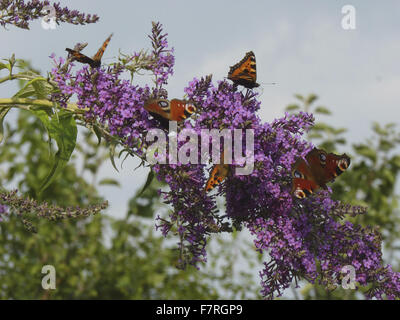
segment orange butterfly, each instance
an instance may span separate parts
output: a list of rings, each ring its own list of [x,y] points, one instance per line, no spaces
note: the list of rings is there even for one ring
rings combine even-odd
[[[96,68],[100,67],[101,63],[101,59],[105,50],[113,35],[112,33],[104,42],[100,49],[99,49],[95,55],[91,58],[83,54],[76,50],[73,50],[68,48],[64,49],[69,52],[69,53],[72,57],[72,61],[76,60],[76,61],[89,64],[92,68]]]
[[[188,118],[195,112],[196,112],[196,108],[193,104],[186,101],[185,100],[173,99],[170,101],[166,99],[150,99],[145,103],[144,107],[153,117],[159,121],[163,128],[168,129],[169,121],[174,121],[181,122]]]
[[[215,164],[210,174],[210,176],[206,184],[205,190],[206,192],[210,191],[216,186],[220,184],[228,175],[230,170],[229,165],[224,163],[225,161],[225,151],[224,154],[221,154],[220,164]]]
[[[211,191],[214,187],[218,185],[228,176],[229,172],[229,165],[225,164],[215,164],[211,172],[210,176],[206,184],[205,190],[207,192]]]
[[[247,88],[251,89],[260,86],[256,81],[256,61],[254,53],[251,51],[246,53],[245,57],[238,63],[233,66],[231,66],[228,75],[228,79],[232,80],[236,85],[241,85]]]

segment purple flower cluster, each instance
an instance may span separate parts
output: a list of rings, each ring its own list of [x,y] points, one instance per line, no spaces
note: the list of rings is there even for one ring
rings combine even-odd
[[[105,202],[89,206],[85,208],[75,207],[67,207],[65,208],[49,204],[47,202],[39,203],[36,200],[19,196],[17,190],[5,191],[0,192],[0,222],[2,219],[1,215],[6,216],[11,212],[23,221],[22,222],[29,231],[36,232],[36,228],[32,224],[27,218],[28,215],[35,215],[36,217],[43,218],[53,221],[72,218],[86,217],[97,214],[108,207],[108,203],[106,200]]]
[[[264,269],[261,273],[264,296],[272,298],[275,294],[280,295],[289,286],[293,279],[297,280],[301,277],[311,282],[318,282],[328,288],[334,288],[342,282],[342,267],[347,266],[354,266],[356,274],[355,281],[363,286],[374,281],[376,277],[376,271],[381,268],[380,235],[375,230],[354,225],[349,222],[342,223],[338,221],[346,214],[354,215],[366,212],[360,208],[351,208],[329,199],[329,194],[322,192],[319,196],[297,203],[293,203],[290,207],[272,211],[266,208],[263,213],[263,217],[259,217],[248,223],[249,230],[255,235],[255,245],[260,252],[268,252],[271,260],[264,264]]]
[[[167,81],[170,75],[173,75],[173,69],[175,61],[173,54],[173,48],[170,49],[168,48],[167,33],[163,33],[161,24],[153,22],[152,25],[152,32],[149,36],[152,42],[152,60],[154,61],[147,66],[152,71],[155,76],[155,80],[157,88],[161,88],[163,85],[167,84]]]
[[[381,244],[380,234],[372,228],[363,228],[343,220],[347,215],[352,216],[365,213],[365,209],[341,204],[330,199],[328,191],[306,199],[294,199],[291,193],[291,168],[297,158],[305,156],[313,147],[301,137],[313,124],[313,115],[305,113],[284,117],[269,123],[263,123],[256,113],[261,106],[254,91],[248,90],[244,93],[226,81],[221,81],[214,85],[209,76],[201,79],[194,79],[184,90],[188,99],[196,105],[197,115],[179,126],[195,131],[200,136],[201,129],[252,129],[254,133],[254,171],[248,175],[235,175],[236,162],[231,167],[226,182],[217,187],[217,193],[206,193],[204,187],[208,177],[206,165],[192,164],[155,164],[153,169],[159,179],[165,181],[170,187],[169,191],[160,192],[160,196],[172,209],[168,218],[157,217],[157,226],[165,236],[172,232],[179,236],[180,267],[206,261],[206,245],[210,234],[247,227],[254,236],[254,242],[258,251],[269,253],[269,259],[261,273],[263,295],[268,298],[280,296],[293,280],[305,279],[311,282],[317,282],[331,289],[341,284],[343,267],[349,265],[355,267],[357,284],[361,286],[372,285],[367,296],[374,297],[400,298],[399,274],[382,265]],[[85,66],[74,74],[70,65],[66,67],[61,60],[52,72],[53,78],[60,91],[52,99],[64,105],[75,95],[78,107],[83,110],[86,123],[98,123],[125,146],[131,148],[134,154],[143,155],[146,149],[145,134],[155,125],[143,107],[149,97],[167,97],[167,92],[163,87],[173,72],[174,58],[168,46],[160,24],[153,23],[151,38],[153,46],[151,58],[146,56],[147,65],[142,65],[142,69],[153,70],[156,84],[154,88],[136,86],[123,78],[122,72],[135,70],[127,65],[116,64],[112,67],[91,69]],[[221,216],[217,210],[216,195],[226,195],[226,215]],[[137,62],[141,55],[133,55]],[[179,141],[178,148],[185,142]],[[197,158],[201,157],[200,147]]]
[[[148,131],[154,127],[154,122],[150,120],[147,111],[143,108],[145,101],[162,93],[161,86],[167,83],[168,77],[173,73],[174,57],[171,53],[172,49],[168,49],[168,43],[159,23],[153,23],[152,35],[148,37],[152,38],[153,54],[150,59],[146,57],[149,61],[145,68],[152,71],[156,77],[157,88],[153,88],[152,93],[147,85],[143,88],[133,84],[129,81],[123,79],[122,72],[129,71],[129,67],[118,64],[112,67],[104,68],[91,68],[85,66],[73,74],[73,64],[64,65],[65,60],[61,57],[58,62],[52,57],[56,65],[52,72],[53,78],[60,90],[52,95],[52,100],[58,102],[64,106],[73,96],[77,96],[77,106],[85,111],[85,118],[87,122],[99,122],[108,130],[111,135],[119,137],[125,146],[131,147],[136,154],[143,154],[147,145],[138,139],[143,138]]]
[[[17,1],[13,0],[0,0],[0,23],[4,28],[8,23],[24,29],[29,29],[29,22],[45,16],[47,14],[43,11],[46,6],[50,5],[49,1],[32,0],[25,3],[21,0]],[[96,15],[84,14],[79,12],[76,10],[71,10],[66,7],[62,8],[58,2],[51,5],[55,8],[56,20],[58,22],[65,22],[77,25],[78,24],[82,25],[97,22],[100,18]]]
[[[52,70],[53,79],[57,84],[60,92],[53,95],[52,99],[65,105],[67,100],[72,96],[76,95],[78,108],[85,110],[85,121],[90,122],[99,121],[103,126],[108,128],[110,134],[118,137],[122,139],[124,144],[140,152],[141,150],[136,148],[137,146],[138,138],[142,137],[152,126],[151,122],[148,118],[148,114],[143,107],[144,102],[149,98],[149,87],[141,88],[130,83],[130,81],[120,79],[120,75],[123,70],[117,66],[105,69],[99,68],[93,69],[86,66],[76,72],[74,76],[71,75],[72,70],[71,66],[66,70],[62,66],[65,61],[61,58],[58,63],[58,67]]]
[[[7,205],[1,204],[0,205],[0,222],[4,220],[2,219],[9,214],[8,213],[9,209]]]

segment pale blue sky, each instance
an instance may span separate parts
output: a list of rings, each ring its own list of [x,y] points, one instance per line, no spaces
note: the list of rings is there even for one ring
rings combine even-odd
[[[41,28],[39,20],[32,23],[30,32],[9,26],[9,31],[0,30],[0,58],[7,58],[14,52],[18,58],[30,59],[35,67],[45,71],[51,69],[51,62],[48,57],[52,52],[65,56],[65,47],[71,47],[77,42],[90,42],[83,52],[92,55],[110,33],[115,32],[103,58],[103,62],[111,62],[121,48],[124,53],[151,47],[147,35],[150,31],[152,20],[161,22],[169,34],[169,44],[175,48],[176,61],[175,72],[167,88],[171,97],[183,97],[183,89],[192,78],[212,73],[215,81],[227,76],[229,67],[241,59],[247,51],[254,50],[257,60],[258,83],[277,82],[276,86],[264,85],[261,91],[262,109],[260,115],[266,122],[281,116],[286,105],[295,101],[293,93],[307,94],[312,92],[320,95],[319,103],[328,106],[334,113],[330,123],[336,126],[343,126],[350,129],[348,136],[352,142],[362,141],[369,133],[372,121],[387,122],[398,122],[400,113],[400,35],[400,2],[395,0],[375,1],[322,1],[318,0],[286,1],[140,1],[71,0],[61,1],[62,5],[88,13],[96,13],[101,17],[98,23],[86,26],[77,26],[62,24],[55,30],[47,31]],[[122,181],[122,190],[103,186],[100,191],[110,202],[112,215],[124,216],[127,201],[135,189],[142,185],[146,173],[142,171],[133,172],[134,162],[126,162],[122,171],[117,174],[110,164],[101,169],[105,176],[115,176]],[[344,30],[341,26],[341,7],[351,3],[356,9],[356,30]],[[10,97],[10,87],[0,86],[0,97]]]

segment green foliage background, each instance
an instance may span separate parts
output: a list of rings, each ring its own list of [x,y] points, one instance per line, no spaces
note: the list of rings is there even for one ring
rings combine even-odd
[[[211,263],[207,271],[190,268],[184,271],[175,268],[177,255],[175,242],[165,240],[154,228],[154,213],[161,205],[157,191],[161,184],[155,180],[140,196],[134,194],[129,201],[129,208],[125,219],[115,219],[105,214],[84,219],[53,222],[31,218],[38,230],[36,234],[27,231],[19,219],[11,215],[7,220],[0,223],[0,299],[185,299],[258,298],[257,285],[250,273],[239,273],[235,271],[236,253],[243,244],[240,239],[216,240],[213,246],[215,251],[210,258],[211,262],[222,254],[216,247],[223,247],[223,264]],[[64,206],[86,206],[101,201],[95,185],[108,184],[118,187],[118,182],[111,178],[97,182],[96,177],[100,165],[109,158],[105,145],[98,145],[97,139],[87,129],[76,149],[74,158],[66,165],[61,174],[44,193],[39,193],[41,184],[53,162],[49,154],[48,136],[42,123],[28,111],[18,111],[18,122],[12,125],[6,123],[6,136],[0,149],[0,159],[2,166],[0,177],[3,186],[16,185],[26,196]],[[43,290],[41,284],[43,275],[40,270],[46,263],[56,267],[56,290]],[[83,160],[83,166],[79,168],[77,158]]]

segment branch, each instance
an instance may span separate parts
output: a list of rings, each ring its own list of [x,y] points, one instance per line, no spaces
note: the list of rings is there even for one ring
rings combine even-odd
[[[12,107],[16,107],[27,110],[31,110],[30,106],[36,106],[48,108],[53,108],[55,104],[55,103],[49,100],[43,99],[16,98],[0,98],[0,109],[3,108]],[[65,109],[71,112],[78,113],[83,113],[89,109],[82,108],[84,109],[78,108],[77,104],[74,104],[70,103],[63,109]]]

